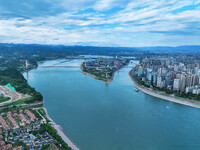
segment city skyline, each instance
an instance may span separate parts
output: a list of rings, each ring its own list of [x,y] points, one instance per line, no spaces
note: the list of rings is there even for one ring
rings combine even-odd
[[[146,1],[142,0],[138,1],[107,0],[93,1],[79,0],[75,2],[71,0],[63,0],[59,1],[55,0],[34,0],[28,2],[24,0],[20,3],[15,1],[1,1],[0,4],[0,43],[50,44],[74,45],[93,46],[109,46],[132,47],[155,46],[168,46],[191,45],[198,45],[200,40],[199,34],[200,6],[200,1],[189,0],[177,1],[179,0],[151,1],[153,0]]]

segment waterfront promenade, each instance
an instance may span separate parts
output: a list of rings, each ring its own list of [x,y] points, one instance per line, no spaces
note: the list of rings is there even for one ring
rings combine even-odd
[[[172,102],[181,104],[197,108],[200,108],[200,102],[198,101],[193,100],[189,99],[180,98],[180,97],[173,96],[166,94],[158,92],[149,88],[147,88],[139,84],[134,78],[134,76],[133,78],[130,72],[132,71],[129,71],[129,76],[133,82],[138,88],[141,91],[145,93],[154,97],[161,98],[159,99],[167,100]]]

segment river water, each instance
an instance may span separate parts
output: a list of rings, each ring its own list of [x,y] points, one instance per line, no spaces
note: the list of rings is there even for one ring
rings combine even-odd
[[[24,76],[28,79],[29,84],[34,87],[44,96],[45,102],[44,106],[46,107],[51,117],[56,123],[61,125],[64,131],[71,140],[83,150],[200,150],[200,113],[199,109],[194,108],[170,102],[153,97],[141,92],[135,92],[134,89],[135,86],[132,82],[128,75],[130,68],[124,68],[116,72],[113,82],[106,84],[83,74],[79,68],[40,68],[29,71],[28,76],[25,72]],[[76,66],[80,65],[83,60],[71,60],[69,61],[57,60],[40,63],[40,65],[47,66],[59,66],[64,65]]]

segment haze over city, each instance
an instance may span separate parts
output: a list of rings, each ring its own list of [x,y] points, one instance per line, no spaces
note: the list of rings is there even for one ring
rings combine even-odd
[[[36,0],[6,1],[2,0],[0,3],[0,43],[22,43],[29,44],[33,43],[38,44],[51,44],[74,45],[107,46],[133,47],[148,46],[167,46],[190,45],[198,45],[200,40],[200,21],[200,0],[149,0],[101,0],[97,1],[87,0]]]

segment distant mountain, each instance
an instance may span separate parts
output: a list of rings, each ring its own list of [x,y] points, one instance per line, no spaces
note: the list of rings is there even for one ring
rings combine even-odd
[[[196,52],[200,52],[200,45],[191,45],[186,46],[179,46],[175,47],[165,46],[148,47],[138,47],[138,49],[142,50],[155,51],[159,51],[164,52],[162,51],[166,51],[170,52],[168,51],[174,52],[172,51],[187,52],[191,51]]]
[[[47,51],[65,51],[70,52],[89,53],[119,53],[134,52],[138,52],[142,51],[159,53],[160,52],[164,53],[167,52],[173,53],[174,52],[182,52],[186,53],[191,52],[196,52],[200,53],[200,45],[179,46],[175,47],[165,46],[145,47],[106,47],[88,46],[74,46],[56,45],[49,45],[31,44],[14,44],[4,43],[0,43],[0,50],[2,50],[2,49],[14,51],[15,50],[19,50],[26,51],[24,50],[35,51],[42,51],[40,50]]]
[[[87,51],[94,52],[103,52],[101,51],[108,52],[132,52],[137,51],[137,48],[127,47],[105,47],[87,46],[74,46],[56,45],[49,45],[31,44],[14,44],[4,43],[0,43],[0,49],[2,48],[6,48],[14,50],[46,50],[67,51],[79,51],[83,52]]]

